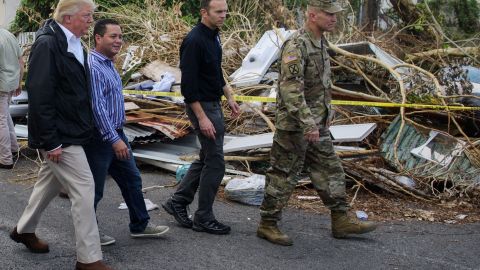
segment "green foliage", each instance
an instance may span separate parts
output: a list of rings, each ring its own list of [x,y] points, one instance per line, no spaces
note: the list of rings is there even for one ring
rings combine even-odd
[[[361,0],[350,0],[349,3],[350,1],[350,5],[351,5],[353,10],[355,11],[359,11],[361,6],[362,2]]]
[[[175,0],[166,0],[165,3],[166,6],[169,7],[173,6],[176,2],[182,2],[182,5],[181,9],[183,17],[184,16],[188,16],[196,18],[195,21],[199,18],[200,2],[199,0],[185,0],[181,1]]]
[[[466,34],[476,34],[479,30],[479,21],[480,9],[476,0],[430,0],[428,3],[435,17],[440,24],[447,29],[448,33],[456,38],[460,38]]]
[[[452,3],[456,16],[458,20],[458,25],[465,33],[471,34],[477,32],[479,23],[478,21],[479,17],[479,9],[478,4],[476,0],[457,0]]]
[[[422,12],[422,14],[414,23],[410,29],[416,32],[421,32],[425,30],[425,25],[429,24],[428,23],[428,20],[425,14],[426,14],[426,12]],[[419,8],[423,9],[422,8],[421,5]]]
[[[11,26],[11,31],[16,33],[19,32],[36,31],[44,20],[52,16],[54,9],[58,2],[58,0],[22,0],[20,8],[17,11],[15,19]],[[144,5],[144,0],[96,0],[95,3],[99,6],[99,10],[103,10],[103,9],[122,5],[133,4],[139,6]]]
[[[108,8],[117,6],[130,4],[134,4],[138,6],[143,6],[144,4],[144,0],[113,0],[115,1],[109,0],[96,0],[95,3],[101,8],[103,8],[108,7]]]
[[[59,0],[22,0],[21,5],[17,12],[14,20],[11,26],[10,25],[10,30],[14,33],[32,31],[36,31],[44,19],[50,17],[56,4]]]
[[[59,0],[21,0],[21,6],[17,11],[15,19],[10,28],[11,31],[15,33],[21,32],[36,31],[44,20],[52,16],[55,7]],[[99,6],[98,10],[103,10],[117,6],[134,5],[141,7],[145,7],[145,0],[96,0],[95,3]],[[199,0],[183,0],[182,3],[182,12],[188,21],[196,22],[199,17]],[[152,0],[169,7],[179,0]]]
[[[425,93],[421,93],[409,92],[406,97],[407,103],[418,104],[441,104],[440,100],[433,95],[434,94]]]
[[[11,27],[11,31],[15,33],[30,31],[36,31],[44,20],[51,17],[58,0],[21,0],[21,8],[18,9],[15,19]],[[96,0],[100,11],[119,6],[132,5],[144,7],[146,1],[151,1],[167,7],[171,7],[176,3],[181,2],[182,18],[194,25],[198,20],[200,16],[199,10],[200,0]],[[306,6],[307,0],[282,0],[286,7],[291,8],[302,7]],[[359,6],[360,0],[353,0],[352,3]],[[229,4],[233,5],[235,0],[228,0]]]
[[[290,9],[298,7],[305,7],[307,4],[307,0],[284,0],[284,3],[286,7]]]

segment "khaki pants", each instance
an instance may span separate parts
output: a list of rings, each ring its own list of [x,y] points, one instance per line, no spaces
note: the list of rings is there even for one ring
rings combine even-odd
[[[17,152],[19,149],[15,133],[14,126],[12,119],[9,112],[9,106],[11,98],[13,91],[7,92],[0,91],[0,163],[4,165],[9,165],[13,163],[12,152]]]
[[[100,244],[99,235],[94,208],[94,181],[82,146],[70,146],[63,149],[59,164],[46,159],[46,153],[42,150],[42,154],[45,159],[40,169],[37,182],[35,185],[27,206],[18,223],[17,230],[20,233],[34,233],[40,219],[42,213],[52,199],[57,196],[62,186],[68,192],[71,203],[71,212],[75,229],[77,256],[77,260],[82,263],[91,263],[102,259],[102,255]]]

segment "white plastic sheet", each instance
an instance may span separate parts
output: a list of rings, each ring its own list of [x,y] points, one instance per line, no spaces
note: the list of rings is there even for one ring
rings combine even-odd
[[[251,176],[246,178],[235,178],[229,181],[225,188],[225,195],[228,199],[251,205],[261,205],[264,196],[265,182],[265,177],[266,176],[262,175],[255,174]]]

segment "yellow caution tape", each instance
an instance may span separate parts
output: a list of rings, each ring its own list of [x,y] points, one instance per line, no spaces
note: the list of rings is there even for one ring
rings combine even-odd
[[[181,93],[173,92],[168,92],[150,91],[131,90],[123,90],[123,94],[145,95],[154,96],[176,97],[182,97]]]
[[[175,97],[182,97],[181,93],[175,92],[168,92],[150,91],[128,90],[123,90],[124,95],[125,94],[144,95],[154,96]],[[235,96],[235,100],[237,101],[248,102],[265,102],[272,103],[276,102],[276,98],[267,97],[255,96]],[[222,97],[223,100],[225,100],[225,97]]]
[[[332,100],[331,104],[334,105],[362,106],[377,107],[389,107],[393,108],[395,107],[399,108],[400,107],[420,109],[445,110],[469,110],[473,111],[480,110],[480,107],[451,106],[438,105],[428,104],[403,104],[399,103],[377,102],[359,101],[337,100]],[[123,94],[146,95],[153,96],[176,97],[182,97],[181,93],[175,92],[144,91],[134,90],[123,90]],[[235,96],[235,101],[250,102],[261,102],[272,103],[276,102],[276,98],[257,96]],[[221,98],[225,101],[225,96]]]

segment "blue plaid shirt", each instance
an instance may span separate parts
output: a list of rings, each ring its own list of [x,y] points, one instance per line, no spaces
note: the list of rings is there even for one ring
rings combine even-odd
[[[92,91],[92,105],[95,125],[101,135],[103,140],[112,143],[112,144],[120,140],[117,130],[122,128],[125,122],[125,117],[124,100],[122,92],[122,81],[111,60],[93,49],[88,56],[88,63],[90,68]]]

